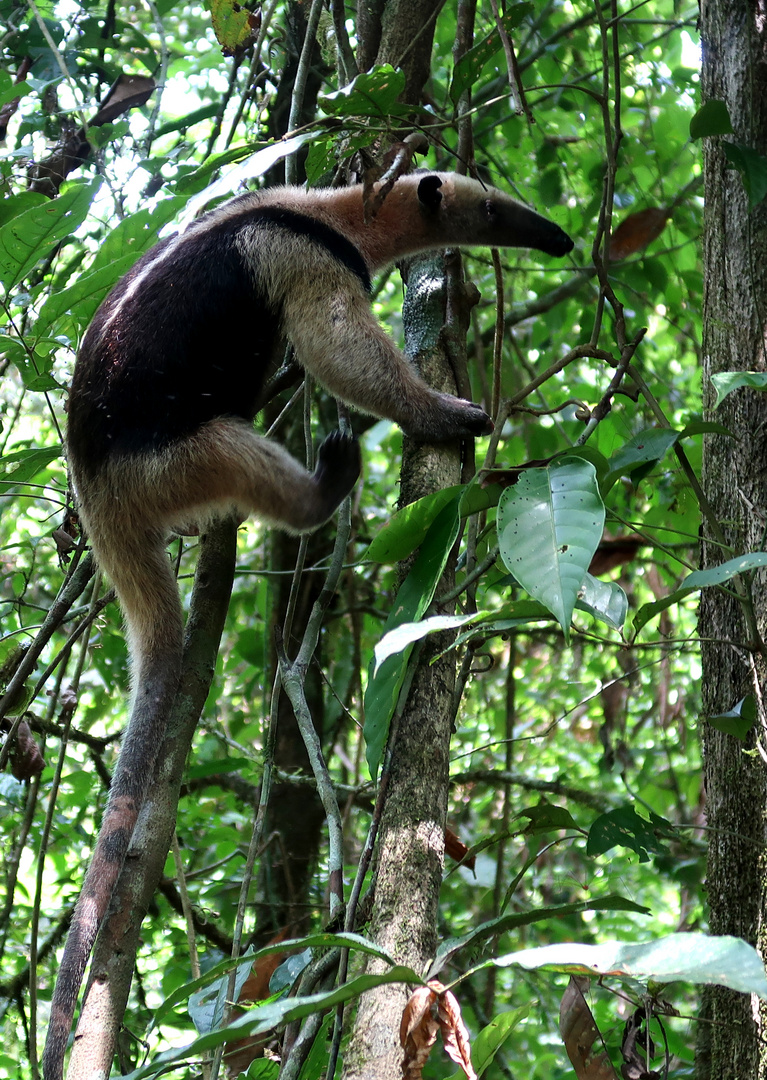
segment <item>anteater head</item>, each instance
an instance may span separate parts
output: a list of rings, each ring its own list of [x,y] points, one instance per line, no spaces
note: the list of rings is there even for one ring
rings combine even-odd
[[[455,174],[432,173],[422,176],[415,174],[412,179],[417,182],[417,195],[421,213],[422,226],[431,246],[447,245],[533,248],[553,256],[563,256],[573,249],[573,241],[559,226],[536,213],[497,189],[485,186],[475,180]]]

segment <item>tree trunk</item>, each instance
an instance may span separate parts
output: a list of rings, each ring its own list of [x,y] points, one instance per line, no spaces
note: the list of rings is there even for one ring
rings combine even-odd
[[[437,918],[443,862],[448,789],[449,745],[454,713],[455,658],[451,651],[439,656],[450,642],[450,635],[440,634],[429,637],[415,662],[416,668],[393,745],[393,757],[378,842],[373,910],[368,935],[397,961],[421,971],[433,955],[437,941]],[[457,392],[441,331],[445,319],[446,285],[444,264],[439,256],[413,261],[408,276],[408,294],[403,312],[409,354],[425,380],[442,391]],[[345,1079],[384,1080],[400,1078],[403,1053],[399,1040],[400,1020],[409,994],[405,987],[385,985],[366,993],[361,1000],[343,1075]],[[401,505],[461,481],[460,449],[456,444],[436,446],[406,442],[403,454]],[[451,558],[436,593],[452,587],[454,563]],[[371,972],[385,971],[389,965],[373,960],[365,968]],[[438,608],[438,614],[449,614],[452,608]],[[412,348],[416,337],[421,338],[418,349]],[[422,339],[427,326],[428,342]]]
[[[742,584],[739,597],[721,590],[705,589],[701,599],[699,628],[703,642],[703,714],[709,718],[728,711],[749,693],[757,702],[758,718],[746,745],[703,722],[704,772],[709,830],[708,883],[711,933],[740,935],[765,953],[765,856],[767,793],[764,742],[765,663],[761,638],[764,631],[767,596],[762,574]],[[765,320],[767,316],[767,212],[764,203],[750,212],[742,177],[728,166],[722,137],[705,139],[705,202],[704,393],[708,407],[713,405],[712,373],[737,370],[765,371]],[[704,442],[704,488],[716,521],[723,531],[726,547],[711,520],[703,520],[702,566],[709,567],[740,553],[763,548],[767,499],[767,398],[756,392],[742,389],[729,396],[714,416],[732,435],[707,435]],[[764,155],[767,151],[767,68],[764,63],[765,17],[758,5],[741,0],[710,0],[701,4],[703,51],[703,100],[725,100],[735,132],[731,139]],[[747,996],[709,986],[704,995],[704,1016],[712,1022],[700,1025],[696,1077],[719,1080],[767,1077],[763,1009]]]

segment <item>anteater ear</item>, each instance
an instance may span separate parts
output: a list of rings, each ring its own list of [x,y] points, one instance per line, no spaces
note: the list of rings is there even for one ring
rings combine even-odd
[[[424,208],[433,211],[437,209],[442,199],[439,189],[442,185],[442,181],[437,175],[427,175],[419,182],[418,189],[418,197],[419,201]]]

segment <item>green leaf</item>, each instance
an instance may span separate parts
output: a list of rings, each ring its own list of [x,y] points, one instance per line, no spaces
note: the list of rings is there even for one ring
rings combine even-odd
[[[25,81],[19,82],[15,82],[7,71],[0,71],[0,107],[5,105],[32,92],[32,87]]]
[[[474,84],[488,61],[502,49],[503,43],[497,26],[484,40],[475,45],[462,56],[455,68],[450,88],[451,101],[456,105],[463,91]],[[528,1],[511,5],[502,18],[503,25],[508,33],[521,23],[534,9],[534,5]]]
[[[87,327],[100,304],[107,294],[120,278],[129,270],[136,260],[136,256],[128,255],[94,271],[82,274],[73,285],[67,288],[52,292],[42,307],[35,328],[35,333],[55,333],[59,328],[59,321],[65,319],[69,325],[73,324],[82,331]]]
[[[567,457],[546,468],[526,470],[515,486],[504,491],[498,505],[497,526],[501,557],[509,570],[528,593],[547,607],[558,620],[567,640],[572,615],[580,588],[602,535],[605,513],[598,489],[595,470],[592,464],[579,458]]]
[[[749,694],[738,702],[733,708],[726,713],[713,716],[706,717],[706,722],[717,730],[733,736],[743,742],[754,725],[757,715],[756,702],[753,695]]]
[[[385,564],[391,564],[404,560],[421,544],[435,518],[444,507],[455,502],[465,489],[464,485],[455,485],[435,492],[407,505],[395,513],[377,533],[365,553],[364,559]]]
[[[481,1076],[492,1063],[497,1053],[502,1047],[516,1027],[530,1015],[535,1003],[531,1002],[499,1014],[490,1021],[474,1038],[471,1051],[471,1059],[473,1067],[477,1075]]]
[[[624,591],[617,583],[610,581],[604,581],[587,573],[584,579],[579,592],[576,607],[580,610],[586,611],[615,629],[620,631],[624,625],[628,612],[628,600]]]
[[[0,229],[0,278],[8,292],[21,281],[37,263],[59,242],[76,231],[85,219],[92,201],[101,184],[100,178],[88,183],[73,183],[57,198],[33,207],[14,217]]]
[[[211,13],[211,19],[216,37],[225,56],[232,56],[238,48],[250,39],[254,31],[255,22],[253,12],[246,7],[233,0],[205,0],[205,5]]]
[[[250,153],[250,147],[237,147],[206,161],[205,165],[184,176],[176,185],[178,191],[194,190],[201,180],[222,168],[226,163],[234,161],[239,163],[222,170],[220,177],[193,196],[189,201],[180,226],[184,226],[205,209],[209,203],[232,194],[247,181],[262,175],[278,162],[296,151],[306,142],[318,137],[318,132],[303,132],[288,139],[279,140],[254,153]],[[246,154],[246,160],[239,160]]]
[[[525,950],[500,957],[492,962],[502,967],[518,965],[528,970],[552,966],[555,970],[584,974],[592,977],[596,974],[628,977],[646,982],[654,981],[664,983],[676,981],[722,985],[743,993],[754,993],[767,1001],[767,981],[762,960],[754,948],[741,939],[729,936],[716,937],[694,932],[673,934],[646,943],[634,944],[616,941],[595,945],[568,943]]]
[[[179,130],[184,130],[206,119],[216,116],[220,109],[219,101],[214,102],[193,110],[177,119],[169,121],[159,126],[155,132],[155,139],[159,139],[166,135]]]
[[[268,955],[310,948],[324,950],[335,947],[348,948],[372,955],[389,963],[393,963],[387,953],[373,942],[355,933],[314,933],[299,939],[291,939],[266,946],[247,956],[240,956],[236,962],[229,959],[224,960],[207,970],[204,975],[177,988],[163,1002],[155,1013],[154,1022],[156,1026],[181,1003],[230,972],[234,966],[251,965],[257,960]]]
[[[711,375],[711,380],[717,392],[715,408],[719,406],[726,396],[735,390],[744,387],[762,391],[767,390],[767,372],[723,372]]]
[[[50,200],[40,192],[24,191],[17,194],[8,196],[0,200],[0,226],[4,226],[10,220],[27,210],[37,206],[49,206]]]
[[[124,218],[110,233],[100,246],[88,271],[82,274],[72,286],[52,293],[42,307],[34,331],[40,334],[51,331],[62,318],[79,333],[87,327],[101,302],[111,289],[142,255],[157,243],[159,233],[187,204],[188,200],[180,196],[165,199],[155,207],[141,210]]]
[[[58,384],[50,374],[53,363],[52,350],[61,346],[61,342],[52,343],[53,347],[49,352],[48,356],[41,356],[35,350],[31,356],[27,346],[32,344],[4,334],[0,334],[0,356],[9,360],[17,368],[26,389],[36,392],[43,392],[57,388]],[[33,346],[34,350],[46,342],[38,341]]]
[[[189,200],[185,197],[179,195],[166,198],[150,209],[142,209],[123,218],[110,232],[96,254],[90,268],[91,272],[129,256],[136,260],[157,243],[160,232],[183,211]]]
[[[639,609],[634,617],[633,629],[634,635],[648,622],[663,611],[684,599],[697,589],[723,584],[740,573],[767,566],[767,553],[758,552],[738,556],[709,569],[691,572],[682,582],[678,589],[661,600],[644,605]]]
[[[499,610],[492,612],[493,618],[482,622],[456,637],[450,649],[462,647],[465,642],[478,638],[486,640],[498,636],[507,637],[510,631],[531,623],[550,622],[553,617],[544,605],[530,599],[522,599],[504,603]],[[505,580],[512,581],[512,574]],[[484,612],[485,620],[489,612]],[[502,614],[509,617],[498,618]]]
[[[214,1030],[222,1021],[226,1007],[229,984],[229,971],[205,987],[189,995],[188,1012],[198,1032],[204,1033]],[[252,963],[238,963],[235,978],[233,1000],[238,1001],[243,987],[249,976],[255,958],[253,949],[249,948],[246,952],[242,954],[242,959],[249,957]]]
[[[749,209],[752,210],[761,203],[767,193],[767,158],[755,150],[742,144],[730,142],[724,142],[725,155],[732,166],[740,173],[749,201]]]
[[[641,432],[628,441],[625,445],[610,458],[608,472],[602,483],[601,490],[607,492],[617,480],[649,464],[660,462],[679,437],[679,433],[673,430],[651,428]]]
[[[499,484],[483,488],[474,482],[467,485],[456,485],[439,490],[404,507],[392,516],[376,535],[365,553],[365,560],[389,564],[405,560],[421,544],[438,513],[456,497],[460,497],[460,511],[462,518],[497,505],[501,490]]]
[[[627,805],[611,811],[596,818],[589,831],[587,846],[587,854],[591,856],[601,855],[617,846],[625,847],[639,855],[640,862],[649,861],[649,852],[661,853],[668,849],[658,838],[659,833],[665,837],[674,836],[674,832],[668,821],[650,811],[650,821],[638,815],[633,805]]]
[[[734,437],[732,433],[727,427],[720,423],[708,421],[694,421],[684,426],[680,433],[680,438],[686,438],[708,433],[715,434],[721,434],[731,438]],[[717,375],[711,378],[716,379]]]
[[[405,115],[413,109],[398,104],[398,99],[405,87],[405,76],[403,72],[385,64],[357,76],[351,83],[332,93],[319,95],[318,100],[320,107],[328,114],[339,116],[366,116],[382,118],[392,115]]]
[[[634,615],[634,635],[641,631],[643,626],[658,615],[698,589],[706,589],[713,585],[721,585],[747,570],[754,570],[767,565],[767,553],[760,551],[747,555],[738,555],[734,558],[728,558],[726,563],[721,563],[706,570],[695,570],[689,573],[677,590],[660,600],[655,600],[650,604],[644,604]]]
[[[580,829],[568,809],[543,801],[535,806],[520,811],[518,817],[527,817],[530,821],[530,826],[525,829],[526,834],[564,829]]]
[[[323,137],[316,137],[309,146],[305,167],[309,186],[314,186],[341,161],[346,160],[359,150],[372,144],[380,138],[380,132],[372,126],[350,134],[346,134],[343,140],[339,140],[337,130],[332,130]]]
[[[4,486],[8,484],[20,484],[29,482],[53,461],[61,457],[62,453],[61,448],[57,447],[30,448],[6,454],[0,459],[0,483]]]
[[[767,552],[757,552],[736,557],[708,569],[691,572],[682,582],[679,591],[696,589],[723,584],[737,575],[746,571],[767,566]]]
[[[455,496],[440,512],[431,525],[415,561],[398,592],[395,604],[384,626],[384,635],[401,625],[418,621],[431,603],[450,551],[460,532],[460,498]],[[366,755],[371,777],[376,776],[388,735],[389,726],[405,676],[412,645],[383,661],[380,668],[375,668],[372,660],[365,698],[365,721],[363,732],[366,743]]]
[[[620,895],[609,895],[604,897],[574,902],[569,904],[553,905],[500,916],[476,926],[468,933],[458,938],[446,939],[438,948],[433,962],[426,976],[427,979],[434,978],[455,955],[459,951],[468,947],[475,948],[481,943],[506,932],[528,925],[553,919],[560,919],[589,910],[624,911],[642,914],[650,914],[650,910]],[[489,961],[479,967],[487,966],[493,961]]]
[[[734,133],[727,105],[723,100],[711,99],[699,108],[690,121],[690,138],[696,140],[702,137]]]

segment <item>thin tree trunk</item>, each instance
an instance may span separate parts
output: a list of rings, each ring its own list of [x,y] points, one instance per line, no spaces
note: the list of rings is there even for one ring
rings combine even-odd
[[[728,711],[747,695],[754,695],[759,717],[746,745],[703,722],[704,770],[709,828],[708,887],[711,933],[740,935],[765,953],[767,782],[764,703],[765,666],[758,639],[764,634],[767,594],[762,576],[757,576],[740,598],[720,590],[705,590],[701,600],[699,628],[703,642],[703,711],[706,718]],[[722,137],[705,139],[705,214],[704,391],[709,407],[714,403],[710,376],[718,371],[765,370],[765,321],[767,317],[767,210],[764,203],[751,212],[741,176],[727,165]],[[733,435],[707,435],[704,445],[704,488],[730,549],[724,549],[710,521],[703,524],[702,566],[713,566],[738,553],[764,548],[767,495],[767,397],[744,389],[729,396],[714,415]],[[767,66],[764,62],[765,37],[764,10],[747,0],[709,0],[701,5],[703,52],[703,100],[725,100],[736,133],[726,138],[764,154],[767,150]],[[720,1080],[767,1077],[764,1045],[764,1013],[755,999],[718,988],[708,988],[704,995],[704,1024],[700,1024],[696,1077]]]
[[[428,639],[418,657],[407,701],[397,728],[385,807],[382,815],[376,861],[374,905],[368,934],[394,958],[420,972],[434,955],[437,940],[436,927],[443,862],[448,789],[449,744],[454,713],[455,654],[438,655],[449,643],[450,635],[436,635]],[[365,994],[360,1002],[351,1043],[345,1059],[344,1080],[393,1080],[400,1077],[403,1052],[399,1042],[400,1020],[409,993],[405,987],[385,985]],[[440,390],[456,393],[441,331],[445,315],[444,264],[439,256],[413,262],[408,275],[408,294],[404,316],[408,344],[429,325],[432,339],[415,353],[414,362],[425,379]],[[425,445],[406,442],[403,458],[401,505],[461,481],[459,445]],[[454,560],[450,560],[436,593],[448,590],[453,582]],[[388,965],[373,960],[367,966],[368,971],[384,971]],[[442,275],[443,289],[435,287]]]

